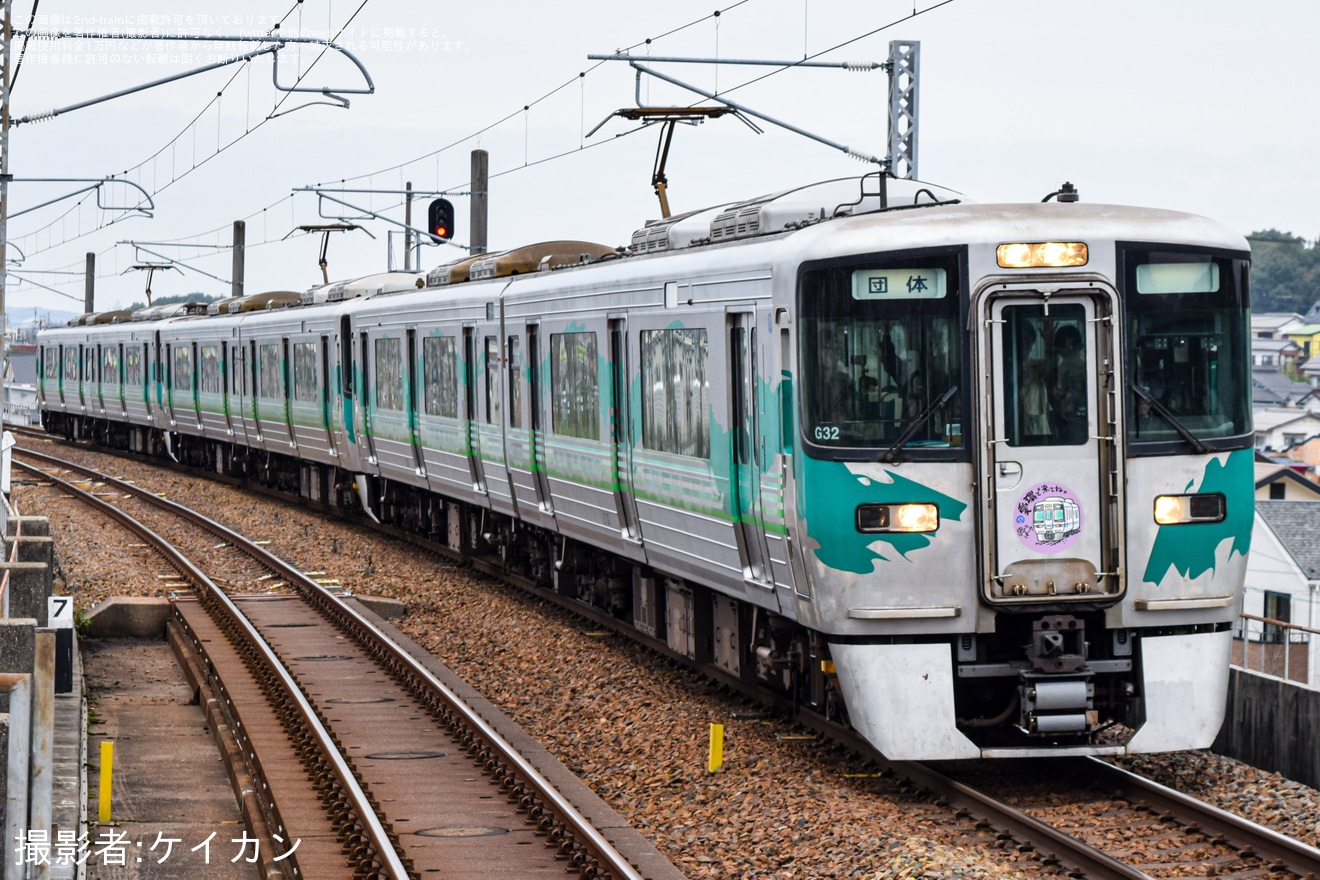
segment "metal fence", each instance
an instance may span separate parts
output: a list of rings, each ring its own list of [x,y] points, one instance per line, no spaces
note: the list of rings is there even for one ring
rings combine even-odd
[[[1310,680],[1310,644],[1313,636],[1320,635],[1320,630],[1298,624],[1250,614],[1242,613],[1233,628],[1233,664],[1247,670],[1313,686]]]

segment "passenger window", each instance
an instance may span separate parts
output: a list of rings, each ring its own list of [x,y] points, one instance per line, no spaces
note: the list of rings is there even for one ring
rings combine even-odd
[[[428,337],[423,340],[424,410],[426,414],[448,418],[457,418],[458,412],[457,355],[456,339],[452,337]]]
[[[401,340],[397,338],[383,338],[375,341],[375,405],[378,410],[403,411],[402,368],[402,351]]]
[[[642,445],[648,449],[704,459],[710,458],[709,413],[709,383],[707,374],[708,338],[706,329],[697,328],[641,332]]]
[[[600,413],[596,333],[592,332],[551,334],[550,341],[552,415],[552,430],[558,434],[593,440],[600,440]]]

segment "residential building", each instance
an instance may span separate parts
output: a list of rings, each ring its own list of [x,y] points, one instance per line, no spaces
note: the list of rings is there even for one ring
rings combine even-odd
[[[1258,459],[1255,465],[1256,500],[1283,500],[1320,501],[1320,485],[1298,472],[1296,467],[1274,461]],[[1312,440],[1320,440],[1319,436]]]
[[[1253,339],[1252,344],[1252,359],[1253,369],[1295,370],[1301,358],[1302,347],[1291,339]]]
[[[1251,549],[1249,554],[1243,608],[1243,613],[1314,628],[1320,625],[1320,609],[1316,608],[1316,592],[1320,582],[1320,501],[1265,500],[1257,501]],[[1290,638],[1278,625],[1256,623],[1246,646],[1248,665],[1255,667],[1249,652],[1259,651],[1258,658],[1269,656],[1273,674],[1282,675],[1282,652],[1288,652],[1288,677],[1315,685],[1320,682],[1320,640],[1295,631]]]
[[[1252,313],[1251,318],[1251,333],[1253,340],[1270,339],[1282,339],[1285,332],[1295,326],[1300,326],[1309,322],[1297,313]],[[1315,322],[1320,323],[1320,318]]]
[[[1253,368],[1252,375],[1252,399],[1253,409],[1299,407],[1320,409],[1320,400],[1316,396],[1320,390],[1305,382],[1296,381],[1272,368]]]
[[[1254,410],[1255,447],[1258,451],[1270,453],[1279,453],[1306,440],[1311,437],[1320,434],[1320,414],[1297,408],[1270,408]]]
[[[1304,361],[1313,357],[1320,352],[1320,324],[1306,324],[1290,328],[1282,334],[1285,338],[1297,344],[1301,350],[1299,360]]]

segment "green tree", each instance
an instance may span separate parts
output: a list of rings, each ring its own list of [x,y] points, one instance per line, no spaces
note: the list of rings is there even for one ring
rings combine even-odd
[[[1258,312],[1295,312],[1305,315],[1320,298],[1320,248],[1291,233],[1270,229],[1252,233],[1248,238],[1252,248],[1251,293],[1253,311]]]

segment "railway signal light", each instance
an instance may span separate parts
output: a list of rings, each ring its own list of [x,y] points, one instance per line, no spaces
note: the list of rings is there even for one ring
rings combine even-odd
[[[430,203],[428,211],[430,233],[433,240],[437,244],[451,239],[454,232],[454,211],[452,203],[445,199],[439,197]]]

